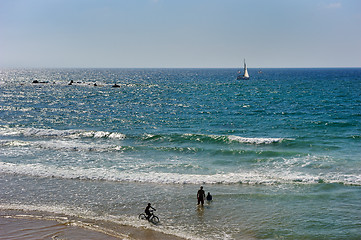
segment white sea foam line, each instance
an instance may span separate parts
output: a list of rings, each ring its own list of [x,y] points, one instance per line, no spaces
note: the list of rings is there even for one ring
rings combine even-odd
[[[224,137],[228,139],[228,141],[235,142],[243,143],[256,144],[268,144],[281,142],[286,139],[286,138],[260,138],[262,137],[256,138],[244,137],[233,135],[226,136],[224,135],[209,135],[201,134],[198,136],[209,137],[215,139],[224,138]],[[184,134],[184,136],[193,136],[193,134],[187,133],[188,134]],[[287,140],[292,140],[294,139],[289,139],[287,138]],[[196,139],[199,140],[201,139]]]
[[[32,141],[10,140],[0,140],[0,146],[17,147],[22,147],[31,146],[39,148],[57,150],[67,150],[90,151],[95,151],[102,152],[111,150],[118,151],[123,151],[123,146],[112,145],[104,144],[89,143],[83,142],[77,142],[66,140],[53,139],[46,141]]]
[[[18,128],[0,127],[0,135],[7,136],[18,136],[23,135],[29,137],[55,137],[74,138],[72,139],[81,138],[103,138],[118,139],[122,140],[126,138],[126,135],[121,133],[104,131],[91,131],[75,129],[67,130],[46,129],[30,128]],[[244,143],[255,144],[268,144],[277,143],[286,139],[284,138],[252,138],[242,137],[234,135],[227,136],[215,135],[202,135],[207,136],[214,138],[227,137],[229,141]],[[190,136],[193,134],[183,134],[186,136]]]
[[[179,237],[184,239],[195,240],[204,240],[204,238],[198,237],[196,237],[190,233],[189,228],[189,226],[181,226],[179,225],[175,226],[167,225],[166,223],[162,223],[162,219],[159,225],[154,225],[150,223],[147,221],[139,221],[138,217],[136,216],[127,216],[119,220],[119,216],[109,215],[103,220],[108,220],[110,219],[114,222],[122,225],[131,226],[136,228],[140,228],[147,229],[163,233],[169,235],[171,235]]]
[[[32,142],[32,145],[41,148],[59,150],[70,150],[97,151],[101,152],[111,150],[121,151],[122,150],[122,146],[103,144],[94,143],[94,142],[89,143],[78,141],[79,142],[64,140],[60,140],[56,139],[58,140],[42,141]]]
[[[276,143],[280,142],[284,140],[284,138],[249,138],[232,135],[227,138],[231,141],[239,142],[242,143],[259,144],[267,144]]]
[[[61,205],[49,206],[43,204],[39,205],[16,204],[0,204],[0,209],[7,210],[11,210],[28,211],[33,211],[48,212],[56,214],[64,214],[68,216],[78,216],[86,211],[83,210],[85,209],[77,209],[73,208],[71,209]]]
[[[321,180],[324,182],[342,182],[346,184],[361,185],[361,177],[358,175],[346,175],[344,176],[339,173],[335,176],[333,173],[321,176],[321,175],[316,176],[299,172],[295,172],[285,169],[280,169],[265,171],[249,171],[210,175],[192,174],[167,173],[151,172],[147,173],[133,172],[121,172],[115,169],[97,168],[65,167],[46,166],[41,164],[17,164],[0,162],[0,173],[17,174],[39,177],[56,177],[68,179],[97,180],[135,182],[171,184],[235,184],[239,183],[254,184],[265,184],[288,183],[317,183]]]
[[[0,146],[5,146],[18,147],[29,146],[30,144],[29,142],[17,140],[0,140]]]
[[[118,139],[122,140],[122,139],[126,138],[126,135],[121,133],[102,131],[92,131],[72,129],[73,130],[63,130],[49,129],[27,128],[18,128],[0,127],[0,135],[7,136],[19,136],[23,135],[29,137],[55,137],[78,138],[105,138]]]

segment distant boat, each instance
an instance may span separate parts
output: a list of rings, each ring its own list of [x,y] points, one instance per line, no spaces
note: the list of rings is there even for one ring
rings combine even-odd
[[[247,66],[244,58],[244,69],[243,76],[241,72],[242,71],[238,71],[237,80],[247,80],[249,79],[249,75],[247,70]]]

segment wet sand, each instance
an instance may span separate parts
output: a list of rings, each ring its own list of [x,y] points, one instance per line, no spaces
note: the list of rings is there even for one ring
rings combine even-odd
[[[29,219],[10,218],[6,218],[0,217],[0,239],[3,240],[23,240],[52,239],[57,240],[64,239],[71,239],[78,240],[82,239],[97,240],[95,239],[104,240],[114,240],[119,238],[110,236],[106,234],[94,231],[83,229],[78,227],[70,226],[53,221]]]
[[[83,239],[92,240],[113,240],[118,239],[141,240],[153,240],[157,239],[172,240],[182,240],[182,238],[147,229],[125,226],[121,226],[108,223],[102,223],[95,226],[99,229],[89,228],[85,225],[81,227],[71,225],[53,220],[36,219],[18,215],[16,216],[0,216],[0,240],[37,240],[41,239],[62,240],[85,240]],[[106,225],[106,228],[105,228],[101,225]]]

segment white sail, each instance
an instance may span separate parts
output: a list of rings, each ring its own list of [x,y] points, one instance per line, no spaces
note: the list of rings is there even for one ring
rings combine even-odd
[[[249,78],[249,73],[248,75],[247,67],[244,59],[244,78]]]
[[[248,80],[249,78],[249,76],[246,63],[245,60],[244,58],[244,73],[242,76],[241,71],[238,71],[238,74],[237,79],[240,80]]]

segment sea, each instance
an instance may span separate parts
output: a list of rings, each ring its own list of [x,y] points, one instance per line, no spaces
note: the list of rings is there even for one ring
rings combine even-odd
[[[361,68],[341,68],[249,69],[250,80],[236,80],[237,69],[67,69],[0,69],[0,217],[55,219],[73,225],[111,232],[127,239],[126,233],[117,233],[116,226],[126,226],[155,231],[187,239],[361,239]],[[138,218],[149,202],[154,207],[161,223],[155,224]],[[213,196],[213,201],[197,206],[197,192],[201,186]]]

